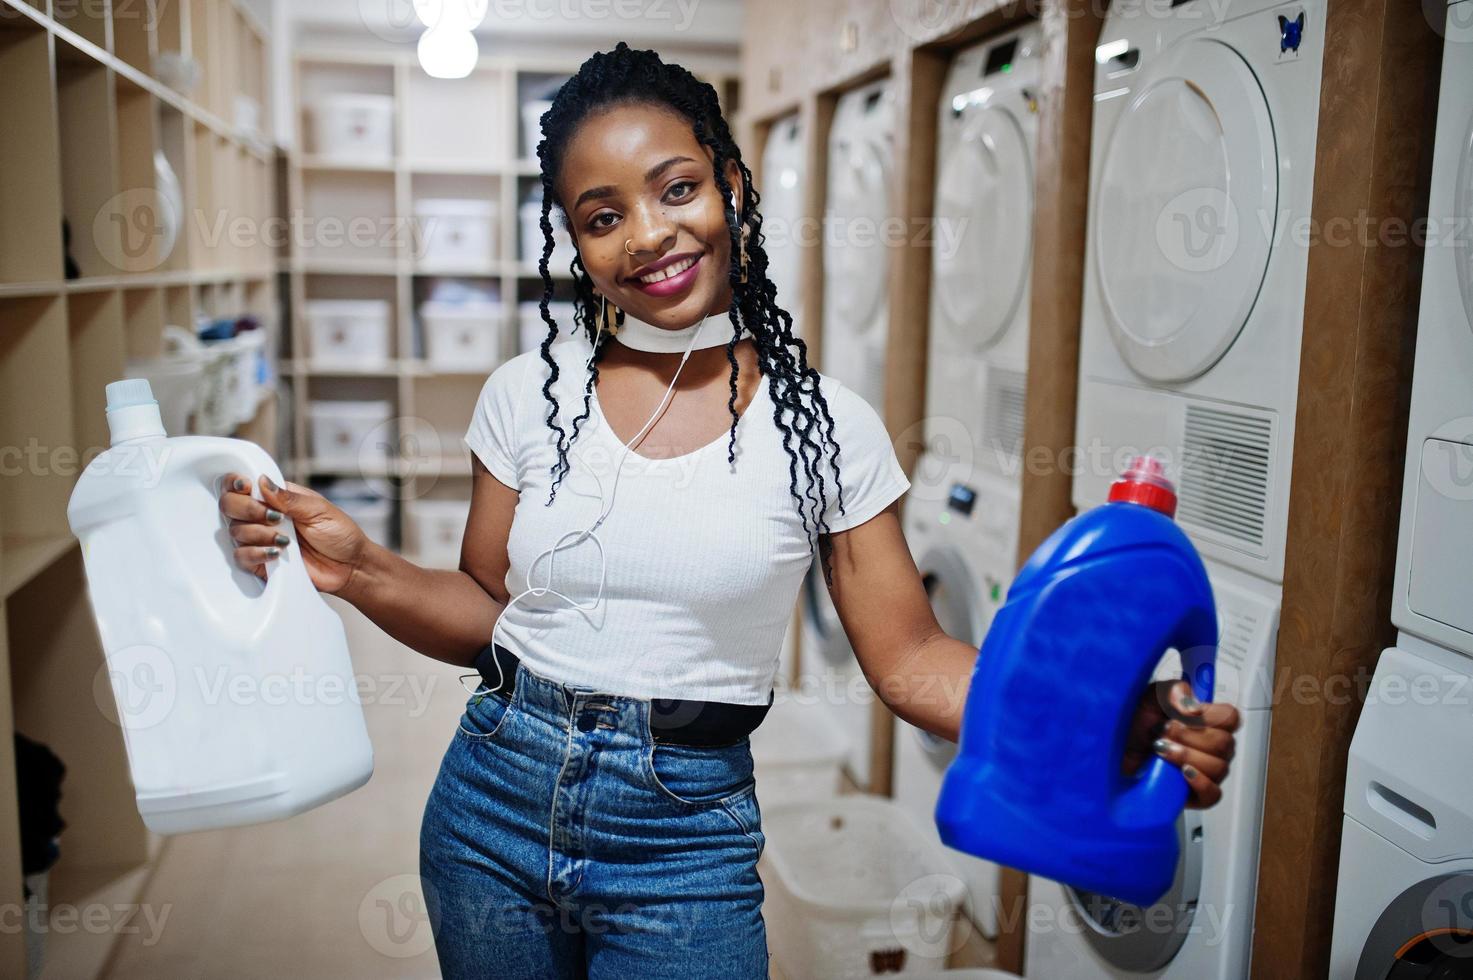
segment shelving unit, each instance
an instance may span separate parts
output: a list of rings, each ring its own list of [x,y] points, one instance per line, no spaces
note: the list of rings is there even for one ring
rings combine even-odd
[[[0,1],[0,90],[7,94],[0,120],[0,430],[0,730],[14,729],[49,746],[65,763],[59,862],[51,869],[48,900],[53,911],[132,902],[162,842],[141,824],[75,540],[64,513],[76,476],[107,443],[103,387],[124,374],[127,359],[159,354],[165,324],[192,327],[196,314],[255,314],[269,327],[276,320],[277,251],[260,232],[274,212],[275,153],[254,128],[237,127],[240,95],[265,108],[268,47],[264,30],[247,9],[230,0],[90,0],[86,3]],[[14,759],[0,751],[0,908],[19,909],[23,901]],[[55,928],[45,933],[45,960],[52,975],[87,977],[98,974],[117,931]],[[156,171],[155,154],[165,158],[182,186],[183,226],[171,248],[159,214],[168,202]],[[190,94],[174,90],[159,78],[163,62],[192,57],[203,67],[202,80]],[[0,976],[25,976],[25,933],[0,929]],[[275,407],[267,400],[240,434],[270,443]],[[76,262],[76,276],[68,277],[66,255]]]
[[[452,372],[437,371],[427,362],[418,306],[434,278],[467,279],[491,288],[501,303],[498,363],[521,352],[519,303],[540,300],[542,286],[535,259],[520,253],[518,207],[539,182],[535,146],[527,146],[520,107],[527,99],[545,97],[577,68],[579,60],[531,59],[500,54],[484,56],[468,79],[436,80],[422,72],[413,51],[360,52],[334,48],[298,51],[294,59],[293,97],[299,132],[310,133],[311,105],[325,94],[363,94],[393,97],[394,150],[390,160],[337,159],[306,140],[288,158],[288,209],[308,231],[327,218],[367,220],[394,233],[390,242],[352,248],[297,241],[284,266],[289,275],[291,316],[281,369],[295,397],[291,478],[321,487],[338,478],[367,479],[375,492],[396,502],[389,543],[412,557],[422,557],[413,533],[415,502],[422,499],[469,500],[471,465],[461,441],[483,381],[494,367]],[[306,302],[316,299],[373,299],[391,303],[390,358],[375,367],[346,368],[315,363],[305,316]],[[310,441],[307,406],[315,400],[389,399],[394,405],[396,450],[378,462],[346,466],[317,459]],[[414,232],[415,202],[429,197],[490,201],[496,208],[492,261],[472,265],[432,265],[422,261]],[[738,90],[734,75],[708,76],[730,109]],[[555,301],[572,299],[571,275],[554,269]]]

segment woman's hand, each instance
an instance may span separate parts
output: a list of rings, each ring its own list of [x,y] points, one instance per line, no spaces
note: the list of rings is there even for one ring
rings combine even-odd
[[[1127,772],[1135,772],[1153,755],[1159,755],[1181,768],[1191,789],[1187,808],[1202,809],[1215,805],[1222,797],[1221,784],[1227,775],[1235,747],[1234,734],[1240,723],[1239,711],[1231,704],[1198,702],[1186,681],[1162,681],[1147,688],[1133,722],[1125,753],[1124,767]]]
[[[237,473],[225,474],[219,507],[230,520],[230,533],[236,545],[234,556],[236,564],[265,581],[269,562],[277,558],[291,540],[280,529],[284,515],[291,517],[296,533],[296,542],[315,588],[322,592],[337,593],[348,584],[370,542],[360,527],[340,509],[317,492],[289,482],[280,488],[262,474],[259,482],[264,502],[252,497],[248,479]]]

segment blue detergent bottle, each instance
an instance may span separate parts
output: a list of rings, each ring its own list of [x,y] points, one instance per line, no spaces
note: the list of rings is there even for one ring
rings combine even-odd
[[[1164,759],[1152,758],[1133,775],[1121,771],[1126,740],[1141,697],[1164,653],[1176,649],[1197,698],[1211,701],[1217,641],[1216,613],[1209,580],[1198,553],[1173,519],[1177,497],[1158,460],[1144,455],[1110,489],[1109,502],[1069,520],[1039,547],[1019,573],[980,648],[963,716],[959,752],[945,774],[935,815],[941,839],[952,848],[1063,883],[1144,906],[1155,903],[1170,887],[1179,855],[1175,824],[1190,793],[1184,775]]]

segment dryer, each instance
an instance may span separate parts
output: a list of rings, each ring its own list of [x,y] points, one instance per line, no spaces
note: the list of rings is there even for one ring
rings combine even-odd
[[[760,208],[763,219],[764,248],[768,258],[768,273],[776,288],[778,305],[792,314],[794,336],[802,336],[801,254],[797,238],[803,213],[803,198],[806,191],[806,163],[801,122],[798,114],[794,113],[771,124],[763,154]]]
[[[1268,0],[1176,0],[1166,10],[1158,0],[1122,0],[1111,7],[1097,47],[1089,216],[1082,318],[1074,503],[1082,510],[1105,501],[1109,482],[1128,456],[1147,451],[1165,459],[1178,489],[1177,519],[1204,557],[1220,616],[1216,698],[1237,704],[1242,714],[1236,758],[1220,804],[1201,814],[1188,810],[1179,825],[1183,856],[1173,890],[1161,904],[1144,910],[1033,878],[1032,901],[1052,926],[1037,921],[1027,943],[1030,974],[1053,977],[1246,977],[1249,966],[1283,561],[1308,245],[1295,231],[1309,217],[1323,54],[1324,0],[1285,3]],[[1181,676],[1169,657],[1158,677]]]
[[[822,356],[823,372],[839,379],[883,414],[883,387],[888,310],[888,282],[892,249],[885,244],[894,231],[890,227],[894,149],[894,95],[890,79],[880,79],[844,93],[836,103],[829,139],[828,189],[823,231],[825,276]]]
[[[1473,785],[1467,777],[1473,753],[1473,624],[1466,598],[1468,555],[1473,542],[1473,283],[1473,246],[1468,235],[1473,216],[1473,0],[1448,3],[1423,282],[1412,392],[1392,614],[1398,633],[1397,646],[1382,653],[1350,748],[1331,960],[1331,978],[1350,980],[1411,976],[1454,977],[1473,975]]]
[[[1011,583],[1016,545],[1017,483],[984,475],[979,478],[995,485],[953,484],[945,498],[907,497],[903,517],[906,536],[941,628],[950,636],[979,647]],[[897,719],[892,796],[940,843],[934,815],[943,775],[957,752],[957,744]],[[997,935],[998,865],[942,846],[967,890],[967,914],[987,937]],[[934,699],[960,696],[937,683],[916,694]],[[1010,528],[998,524],[1011,515]],[[918,470],[930,462],[923,455]],[[1012,538],[1000,541],[999,534]]]
[[[890,211],[894,150],[894,97],[890,79],[881,79],[846,92],[837,100],[828,143],[827,201],[823,232],[824,264],[823,373],[836,377],[883,415],[883,384],[888,310],[887,291],[891,250],[884,245]],[[801,589],[800,692],[819,701],[849,748],[846,758],[850,775],[863,787],[869,786],[872,719],[878,699],[865,680],[830,599],[818,561],[814,562]]]
[[[925,431],[925,451],[956,458],[964,470],[978,464],[995,472],[1016,475],[1022,440],[1028,333],[1039,66],[1042,43],[1039,25],[1030,23],[958,53],[948,73],[939,108],[934,230],[931,236],[932,274]]]
[[[1074,503],[1083,509],[1105,499],[1109,483],[1128,457],[1148,450],[1164,458],[1179,491],[1178,521],[1205,556],[1281,583],[1305,290],[1308,236],[1323,51],[1325,0],[1286,3],[1269,0],[1185,0],[1162,10],[1161,0],[1121,0],[1112,6],[1098,42],[1091,161],[1091,193],[1082,315],[1077,436],[1081,463],[1074,480]]]

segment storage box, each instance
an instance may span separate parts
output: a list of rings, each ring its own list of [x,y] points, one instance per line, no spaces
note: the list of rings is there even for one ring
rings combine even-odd
[[[488,371],[496,366],[500,358],[502,308],[499,304],[485,303],[461,304],[427,301],[420,306],[420,316],[424,331],[426,362],[431,369],[445,372]]]
[[[309,106],[313,152],[325,158],[350,160],[359,163],[390,163],[394,155],[394,100],[390,95],[340,93],[321,96]]]
[[[414,209],[419,262],[424,266],[455,265],[481,267],[489,265],[495,258],[495,221],[497,210],[495,202],[482,199],[425,198],[415,202]]]
[[[390,401],[356,401],[325,400],[311,402],[308,407],[312,452],[316,462],[331,465],[363,467],[371,469],[387,465],[393,449],[393,435],[389,426],[393,411]]]
[[[520,351],[539,350],[548,328],[541,316],[539,301],[519,303],[518,310]],[[553,343],[559,343],[572,339],[576,328],[574,320],[575,303],[558,301],[549,303],[549,312],[559,329]]]
[[[542,203],[539,197],[523,202],[519,209],[519,227],[522,264],[533,271],[538,268],[545,240],[540,225]],[[548,216],[553,228],[554,250],[549,260],[549,270],[555,276],[569,276],[571,263],[576,253],[576,249],[555,208]]]
[[[340,368],[381,369],[388,364],[390,357],[391,304],[385,300],[337,300],[315,299],[307,301],[305,310],[312,361],[315,365]]]
[[[412,502],[409,512],[409,535],[414,544],[419,562],[429,567],[454,569],[459,567],[461,547],[470,512],[470,502],[466,500],[432,500],[422,499]]]
[[[819,705],[801,704],[790,695],[774,703],[761,725],[750,735],[758,797],[763,804],[784,805],[832,798],[842,791],[842,764],[848,748]]]
[[[764,913],[772,956],[787,976],[821,980],[943,969],[951,951],[955,924],[966,893],[942,850],[902,808],[888,799],[857,794],[789,806],[764,807],[763,829],[768,841],[762,857],[762,878],[767,887]]]

